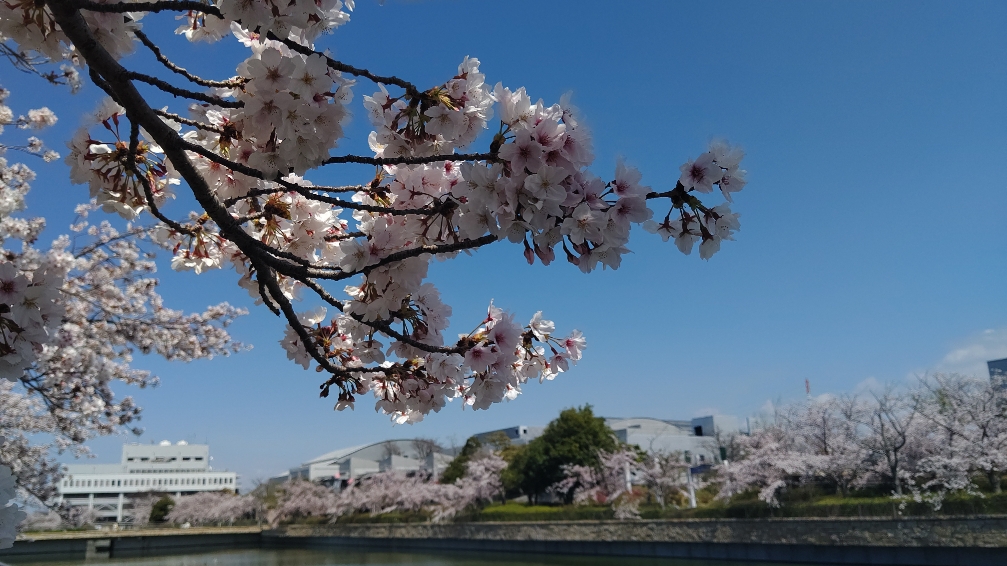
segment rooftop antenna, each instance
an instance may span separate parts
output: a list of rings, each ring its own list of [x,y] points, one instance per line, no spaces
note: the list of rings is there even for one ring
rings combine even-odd
[[[810,387],[810,381],[807,379],[805,379],[806,392],[808,400],[812,399],[811,398]]]

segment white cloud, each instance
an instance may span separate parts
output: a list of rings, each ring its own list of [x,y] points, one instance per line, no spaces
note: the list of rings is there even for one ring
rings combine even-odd
[[[984,377],[989,375],[986,361],[1007,358],[1007,327],[997,329],[988,329],[978,333],[961,342],[938,363],[935,369],[941,372],[953,372]]]
[[[853,391],[855,395],[860,395],[868,393],[875,393],[885,390],[886,384],[872,376],[865,379],[860,382],[854,387]]]

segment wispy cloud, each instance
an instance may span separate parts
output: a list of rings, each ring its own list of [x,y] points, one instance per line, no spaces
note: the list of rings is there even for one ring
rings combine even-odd
[[[944,357],[937,365],[935,369],[942,372],[953,372],[981,376],[988,376],[987,361],[996,359],[1007,358],[1007,327],[997,329],[988,329],[971,336],[961,342]]]

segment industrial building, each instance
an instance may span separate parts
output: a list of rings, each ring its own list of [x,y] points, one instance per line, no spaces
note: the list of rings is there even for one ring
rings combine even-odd
[[[59,483],[59,500],[75,508],[92,509],[98,522],[132,522],[132,500],[138,497],[156,494],[180,496],[201,492],[229,490],[237,492],[237,476],[234,472],[214,471],[211,466],[208,444],[187,444],[184,440],[173,445],[169,440],[156,445],[128,444],[123,446],[120,464],[72,464],[64,466],[62,478]]]
[[[731,434],[742,432],[738,419],[731,416],[711,415],[687,420],[665,420],[647,417],[625,418],[604,418],[605,422],[615,433],[619,441],[631,445],[635,445],[648,452],[680,452],[685,459],[698,465],[718,463],[721,459],[719,440]],[[476,434],[476,438],[485,443],[504,436],[514,445],[524,445],[542,434],[546,427],[520,425]]]
[[[416,472],[423,471],[431,474],[435,477],[444,470],[454,457],[452,450],[445,450],[431,441],[422,439],[398,439],[340,449],[319,456],[305,462],[283,474],[271,478],[270,482],[275,483],[296,479],[302,479],[338,488],[346,487],[360,478],[374,473],[388,471]]]

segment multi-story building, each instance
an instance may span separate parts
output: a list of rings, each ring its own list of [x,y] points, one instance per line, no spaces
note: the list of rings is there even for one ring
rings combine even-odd
[[[63,476],[59,484],[60,500],[76,508],[86,508],[93,511],[98,522],[132,522],[132,500],[138,497],[160,494],[183,496],[199,492],[229,490],[237,492],[237,476],[234,472],[214,471],[209,464],[210,459],[208,445],[190,444],[180,440],[176,445],[166,440],[157,445],[128,444],[123,446],[120,464],[71,464],[64,467]]]

